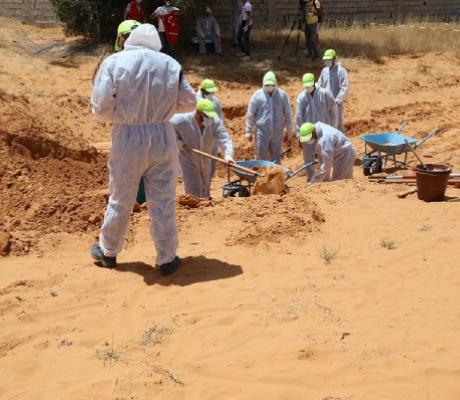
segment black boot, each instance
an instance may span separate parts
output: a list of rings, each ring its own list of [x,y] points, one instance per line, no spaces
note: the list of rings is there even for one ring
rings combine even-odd
[[[98,244],[94,244],[91,248],[91,255],[94,260],[98,262],[97,263],[106,268],[115,268],[117,265],[116,257],[109,257],[105,256],[102,250]]]
[[[176,271],[179,266],[181,262],[181,260],[177,255],[171,262],[160,265],[157,265],[157,268],[159,268],[160,272],[163,276],[167,276],[172,274]]]

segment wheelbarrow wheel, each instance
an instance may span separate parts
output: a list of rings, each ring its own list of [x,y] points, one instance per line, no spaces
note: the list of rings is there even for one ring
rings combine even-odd
[[[382,160],[379,156],[374,163],[371,168],[372,170],[372,174],[378,173],[382,172]]]
[[[242,187],[239,189],[238,196],[241,197],[250,197],[250,190],[246,187]]]
[[[364,166],[363,171],[364,176],[370,176],[372,175],[372,171],[370,167],[365,167]]]

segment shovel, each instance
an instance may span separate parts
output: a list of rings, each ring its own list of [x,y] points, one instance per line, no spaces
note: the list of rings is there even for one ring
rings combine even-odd
[[[301,166],[301,167],[294,171],[290,173],[285,181],[287,181],[293,178],[299,174],[304,170],[310,166],[315,164],[319,162],[315,161],[313,162],[307,163]]]
[[[189,150],[190,151],[201,156],[211,159],[229,166],[229,165],[224,159],[202,151],[197,149],[192,148],[188,148]],[[247,174],[249,174],[258,176],[262,175],[260,173],[254,170],[240,166],[235,163],[236,164],[231,164],[231,167],[236,170],[238,170]]]

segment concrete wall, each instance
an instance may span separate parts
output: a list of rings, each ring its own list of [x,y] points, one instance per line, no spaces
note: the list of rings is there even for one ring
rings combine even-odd
[[[0,16],[14,17],[22,20],[40,23],[56,22],[56,18],[53,5],[51,4],[50,0],[0,0]]]
[[[321,0],[325,10],[327,21],[336,20],[395,21],[410,17],[426,17],[435,16],[451,18],[455,16],[460,16],[460,0]],[[253,0],[255,25],[286,25],[296,17],[298,8],[298,0]],[[55,15],[50,0],[0,0],[0,15],[15,17],[28,21],[41,22],[55,21]],[[233,11],[237,0],[214,0],[213,10],[224,30],[230,32]],[[147,4],[150,0],[145,0]]]
[[[439,17],[447,20],[460,17],[460,0],[320,0],[324,8],[327,21],[341,20],[380,21],[388,21],[395,22],[409,18],[418,17],[426,18],[431,17]],[[287,25],[298,15],[298,0],[253,0],[255,25]],[[216,0],[213,8],[214,12],[225,29],[230,29],[232,12],[236,0]]]

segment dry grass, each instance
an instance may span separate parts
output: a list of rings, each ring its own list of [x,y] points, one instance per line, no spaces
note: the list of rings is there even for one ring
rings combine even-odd
[[[460,58],[460,32],[453,32],[433,29],[460,28],[460,24],[446,24],[438,22],[408,22],[391,28],[372,25],[364,25],[360,23],[341,24],[329,27],[322,27],[320,31],[321,49],[332,48],[337,50],[341,58],[353,58],[357,57],[378,60],[384,56],[437,52],[450,53]],[[258,49],[270,51],[274,57],[278,55],[286,38],[289,33],[289,29],[260,29],[254,31],[253,37]],[[292,33],[285,54],[289,57],[293,55],[297,39],[297,30]],[[305,46],[305,39],[301,32],[299,54],[300,55]]]
[[[323,246],[319,252],[319,256],[322,258],[325,265],[330,265],[332,262],[337,256],[339,252],[339,248],[333,249],[335,248],[329,248],[325,246]]]
[[[381,247],[388,250],[392,250],[396,248],[396,244],[394,240],[381,239],[380,242]]]
[[[155,324],[147,329],[143,334],[143,336],[140,341],[140,345],[143,346],[160,344],[165,336],[170,335],[173,330],[160,324]]]

